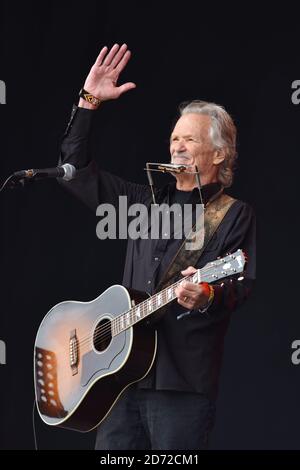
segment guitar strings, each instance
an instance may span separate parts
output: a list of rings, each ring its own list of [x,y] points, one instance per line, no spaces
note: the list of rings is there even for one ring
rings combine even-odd
[[[144,311],[147,307],[147,303],[151,297],[141,302],[141,303],[136,306],[124,312],[113,318],[111,322],[103,328],[99,328],[100,331],[97,334],[93,333],[89,333],[77,342],[77,348],[81,347],[83,350],[90,346],[90,340],[93,339],[93,344],[100,340],[104,340],[112,337],[111,330],[112,332],[111,323],[116,320],[122,316],[124,316],[129,312],[131,319],[133,314],[132,312],[136,307],[140,307]],[[186,276],[181,278],[173,284],[163,289],[160,293],[161,294],[171,288],[177,287],[182,281],[187,280],[192,280],[196,273]],[[216,265],[200,268],[200,275],[208,275],[208,273],[215,270]],[[157,309],[154,310],[153,313],[163,307],[167,305],[171,300]],[[221,259],[216,261],[221,265],[225,261]],[[94,348],[89,348],[83,352],[91,351]],[[63,351],[63,348],[58,348],[57,351]],[[122,331],[124,331],[132,327],[129,326]],[[140,319],[142,320],[148,316],[147,315]],[[242,271],[236,271],[234,274]],[[225,279],[228,276],[224,276]],[[159,293],[153,294],[158,295]],[[136,323],[141,320],[138,320]],[[219,280],[223,278],[219,278]]]
[[[84,346],[87,342],[89,345],[92,338],[94,343],[98,342],[103,341],[112,337],[111,333],[112,329],[111,325],[113,321],[118,320],[119,317],[124,316],[128,313],[131,321],[134,314],[133,312],[134,308],[124,312],[116,317],[103,327],[99,327],[99,332],[95,334],[90,334],[86,337],[78,341],[78,346]],[[147,303],[149,302],[150,298],[137,305],[136,307],[140,307],[142,313],[148,308]],[[186,277],[181,279],[175,283],[162,290],[161,293],[171,288],[174,288],[184,280],[188,279],[190,277]],[[170,302],[176,298],[172,298],[166,303],[157,308],[148,314],[153,313],[165,306]],[[134,323],[135,325],[139,321],[145,319],[148,315],[146,315],[139,320]],[[129,328],[134,325],[128,325],[128,327],[124,328],[123,331],[127,330]]]
[[[94,343],[102,341],[112,336],[111,332],[112,330],[112,322],[116,321],[122,316],[124,316],[129,313],[130,322],[132,319],[134,314],[133,310],[138,307],[140,307],[142,313],[148,308],[146,304],[150,301],[151,297],[150,297],[139,304],[135,307],[128,310],[122,313],[109,322],[110,323],[101,328],[101,325],[99,328],[99,332],[95,334],[89,334],[81,339],[77,344],[82,347],[88,343],[89,343],[92,338]],[[187,280],[192,280],[196,273],[189,276],[184,277],[179,280],[173,284],[167,287],[160,292],[161,294],[171,288],[173,289],[179,285],[182,281]],[[212,266],[207,268],[202,268],[201,274],[206,274],[214,270],[215,267]],[[158,310],[162,307],[167,305],[169,302],[158,308],[154,310],[153,313]],[[141,318],[141,320],[147,317],[147,316]],[[128,328],[129,328],[133,325],[129,325]],[[153,295],[158,295],[158,293]],[[150,314],[153,312],[148,312]],[[123,331],[127,329],[126,327]]]
[[[111,324],[114,320],[115,321],[122,316],[126,317],[124,316],[128,313],[130,313],[131,318],[133,314],[132,311],[135,307],[124,312],[113,318],[109,325],[107,325],[101,328],[100,326],[100,330],[99,333],[95,335],[91,335],[90,333],[85,337],[82,338],[78,343],[78,345],[82,345],[87,341],[88,341],[92,338],[95,340],[100,338],[101,336],[107,332],[110,333],[111,331]],[[171,288],[174,288],[183,281],[186,280],[192,280],[192,279],[194,275],[189,275],[191,276],[186,276],[177,281],[173,284],[165,288],[160,292],[161,294]],[[136,307],[140,307],[142,312],[144,312],[147,307],[147,303],[150,299],[151,297],[147,299],[146,299],[137,305]],[[208,271],[212,268],[209,268],[204,271]],[[145,318],[146,318],[147,314],[145,317],[141,318],[141,320]],[[165,304],[160,307],[162,307],[168,304]]]

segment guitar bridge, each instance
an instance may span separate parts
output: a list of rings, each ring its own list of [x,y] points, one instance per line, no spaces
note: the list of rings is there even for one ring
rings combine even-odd
[[[72,375],[76,375],[78,373],[79,353],[79,348],[78,339],[76,335],[76,329],[71,331],[70,335],[69,348],[69,354],[70,366],[72,371]]]

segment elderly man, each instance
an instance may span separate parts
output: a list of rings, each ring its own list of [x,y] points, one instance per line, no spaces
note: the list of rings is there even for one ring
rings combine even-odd
[[[164,450],[179,449],[186,450],[207,448],[209,434],[213,425],[224,339],[232,311],[245,300],[249,293],[255,276],[255,216],[250,206],[241,201],[231,199],[222,219],[193,266],[188,263],[188,254],[183,258],[182,275],[188,275],[218,257],[242,248],[249,257],[243,281],[231,278],[208,285],[185,282],[176,289],[177,303],[172,303],[168,310],[155,324],[158,336],[157,354],[153,365],[148,375],[138,382],[128,387],[97,430],[96,449],[117,450],[147,449]],[[129,204],[140,202],[150,208],[152,200],[149,186],[128,182],[103,170],[99,170],[95,161],[89,159],[87,143],[95,110],[102,107],[104,102],[115,98],[136,87],[131,82],[118,86],[118,78],[130,58],[130,53],[125,43],[121,47],[116,44],[109,50],[103,47],[84,84],[78,106],[73,107],[72,114],[63,139],[60,163],[72,163],[78,170],[76,179],[62,183],[66,188],[86,202],[94,211],[100,203],[108,202],[117,207],[119,195],[126,195]],[[171,163],[198,166],[205,208],[215,201],[220,201],[224,195],[223,188],[231,186],[236,152],[236,128],[231,118],[222,106],[197,100],[180,106],[180,116],[173,129],[170,140]],[[126,287],[153,293],[168,270],[182,242],[174,237],[169,238],[128,240],[123,282]],[[185,172],[174,174],[177,180],[156,191],[158,203],[199,204],[199,191],[193,175]],[[221,206],[216,204],[216,214]]]

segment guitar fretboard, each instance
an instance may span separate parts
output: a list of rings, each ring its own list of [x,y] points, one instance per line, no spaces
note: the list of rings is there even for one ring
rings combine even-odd
[[[176,299],[175,289],[179,286],[182,281],[192,282],[195,284],[202,282],[213,282],[217,280],[242,271],[245,263],[245,256],[241,249],[233,254],[210,263],[202,268],[197,270],[193,275],[184,277],[157,293],[113,319],[111,323],[111,333],[113,337],[131,327],[137,323],[171,302]]]
[[[166,288],[150,297],[124,313],[115,318],[112,322],[112,336],[114,336],[129,328],[158,310],[176,299],[175,289],[183,280],[196,283],[200,282],[200,269],[198,269],[196,273],[191,276],[188,276],[183,278]]]
[[[175,290],[178,285],[184,280],[195,283],[200,283],[200,270],[198,270],[194,275],[183,278],[156,294],[155,294],[144,301],[133,307],[131,309],[115,318],[112,322],[112,335],[114,336],[125,330],[140,321],[144,319],[156,311],[168,304],[176,298]]]

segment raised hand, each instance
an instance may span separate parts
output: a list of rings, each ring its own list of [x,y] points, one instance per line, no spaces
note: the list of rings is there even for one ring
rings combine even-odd
[[[137,86],[132,82],[128,82],[119,86],[117,84],[120,74],[130,59],[131,53],[128,49],[126,44],[124,44],[120,47],[117,43],[108,51],[108,47],[103,47],[89,73],[84,84],[84,89],[102,101],[106,101],[112,99],[117,99],[122,94]],[[80,105],[85,101],[81,98]]]

